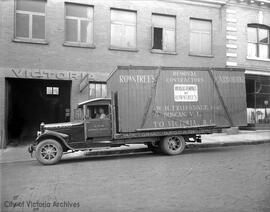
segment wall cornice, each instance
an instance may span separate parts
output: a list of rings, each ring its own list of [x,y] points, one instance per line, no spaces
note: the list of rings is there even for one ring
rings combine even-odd
[[[160,1],[167,2],[169,3],[184,4],[194,5],[208,7],[220,8],[222,6],[226,4],[227,0],[157,0]]]

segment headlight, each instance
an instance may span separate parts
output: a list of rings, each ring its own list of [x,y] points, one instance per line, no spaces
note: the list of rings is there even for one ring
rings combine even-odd
[[[41,131],[37,131],[37,136],[38,138],[41,134]]]
[[[45,125],[43,121],[40,125],[40,132],[42,133],[46,130],[44,129]]]

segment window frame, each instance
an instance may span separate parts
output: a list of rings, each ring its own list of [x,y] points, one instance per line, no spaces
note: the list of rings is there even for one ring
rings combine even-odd
[[[100,98],[106,98],[108,95],[108,89],[107,82],[105,81],[89,81],[89,86],[88,84],[89,92],[89,99]],[[101,92],[101,96],[99,97],[97,97],[96,92],[97,88],[97,84],[101,85],[101,90],[100,88]],[[91,84],[95,85],[95,95],[93,98],[91,95]],[[106,94],[104,97],[102,94],[102,85],[105,85],[106,87]]]
[[[48,44],[47,39],[47,18],[46,20],[47,14],[47,0],[43,0],[45,5],[44,13],[38,12],[27,11],[21,10],[17,10],[17,8],[18,0],[15,0],[14,9],[14,36],[13,41],[16,42],[34,43],[41,44]],[[16,36],[17,32],[17,25],[16,16],[17,14],[21,14],[28,15],[29,25],[29,36],[28,38],[24,37],[18,37]],[[33,15],[42,16],[43,16],[45,20],[43,21],[45,22],[44,25],[45,26],[44,33],[44,39],[37,38],[33,38]]]
[[[247,24],[246,32],[247,32],[247,52],[246,50],[247,55],[247,59],[251,59],[260,60],[270,61],[270,27],[266,25],[261,24],[251,23],[252,24]],[[259,29],[263,29],[267,30],[268,34],[268,44],[260,42],[259,35]],[[269,46],[268,47],[268,57],[264,58],[265,57],[260,57],[260,52],[259,48],[260,44]],[[256,29],[256,43],[249,41],[249,37],[248,30],[249,28],[253,28]],[[248,45],[251,43],[256,45],[256,56],[249,56],[248,53],[249,48]]]
[[[200,18],[190,17],[189,20],[189,56],[207,57],[214,57],[213,52],[213,20],[211,19],[204,19]],[[190,42],[192,30],[191,29],[191,20],[199,21],[210,22],[211,26],[211,29],[209,34],[210,34],[211,41],[210,42],[210,52],[211,50],[210,54],[202,53],[191,52],[191,42]],[[202,35],[201,31],[197,31],[195,32],[200,32],[200,36]]]
[[[94,5],[83,4],[79,3],[71,2],[64,2],[64,41],[63,46],[78,47],[95,48],[94,39]],[[67,4],[72,5],[76,5],[88,7],[92,8],[93,15],[92,19],[90,19],[82,17],[71,16],[67,16],[67,10],[66,6]],[[87,21],[92,22],[93,29],[92,31],[92,35],[93,39],[92,43],[85,42],[81,42],[81,21]],[[66,22],[67,18],[69,20],[76,20],[77,22],[77,37],[79,41],[67,41],[66,35],[67,25],[66,27]]]
[[[110,41],[109,48],[111,50],[127,51],[134,52],[138,52],[137,45],[138,47],[138,40],[137,31],[138,33],[137,25],[138,21],[137,12],[136,10],[131,10],[127,9],[117,8],[111,7],[110,10],[110,33],[109,37],[110,37],[109,43]],[[114,45],[112,45],[112,35],[111,37],[112,29],[112,24],[113,22],[111,16],[111,11],[113,10],[117,11],[132,12],[136,14],[136,23],[134,25],[130,24],[126,24],[122,22],[116,22],[116,23],[121,25],[122,26],[127,26],[125,25],[131,26],[135,26],[135,32],[136,30],[135,37],[135,47],[130,47],[132,48],[127,47],[123,47]]]
[[[170,27],[166,27],[159,25],[155,25],[152,20],[151,27],[151,48],[150,48],[151,53],[169,54],[173,54],[176,55],[177,53],[177,19],[176,15],[167,14],[153,13],[151,14],[151,18],[153,18],[153,15],[158,16],[169,17],[174,18],[175,22],[175,24],[174,28]],[[165,43],[165,35],[164,35],[166,30],[170,31],[174,31],[174,51],[166,50],[164,49]],[[162,49],[154,49],[154,29],[156,28],[161,28],[162,30]]]
[[[46,96],[60,96],[60,87],[58,86],[46,86]],[[51,89],[51,93],[48,93],[48,89]],[[55,93],[55,89],[57,89],[57,93]]]

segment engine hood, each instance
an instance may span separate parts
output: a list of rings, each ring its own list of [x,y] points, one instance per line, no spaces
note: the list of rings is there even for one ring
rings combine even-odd
[[[83,124],[83,122],[67,122],[63,123],[57,123],[49,124],[45,124],[44,129],[48,130],[57,129],[70,128],[74,126],[78,126]]]

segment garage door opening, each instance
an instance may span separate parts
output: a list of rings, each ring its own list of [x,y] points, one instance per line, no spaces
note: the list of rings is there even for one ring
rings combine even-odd
[[[49,123],[66,122],[70,121],[70,103],[71,81],[46,80],[26,79],[7,79],[7,129],[8,145],[13,145],[25,144],[30,142],[35,139],[36,133],[39,128],[41,122]]]

